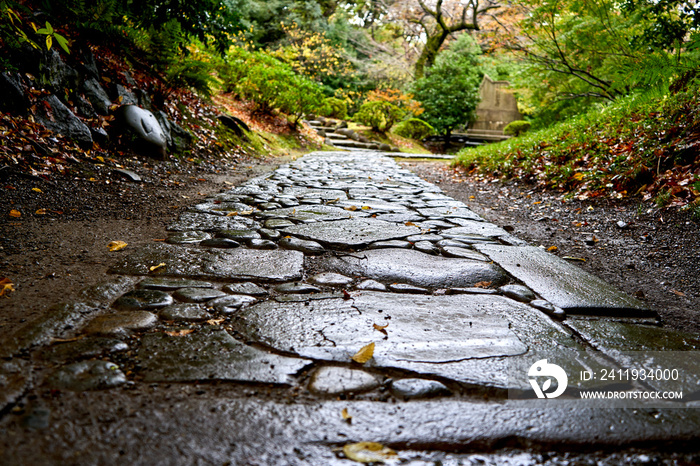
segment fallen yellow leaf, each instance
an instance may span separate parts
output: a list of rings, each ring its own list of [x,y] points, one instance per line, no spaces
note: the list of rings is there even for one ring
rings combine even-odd
[[[35,213],[37,215],[45,215],[47,214],[47,210],[43,208],[42,209],[38,209]]]
[[[32,191],[39,193],[42,193],[42,190],[38,188],[34,187],[36,188],[32,188]]]
[[[194,332],[194,329],[185,329],[181,330],[171,331],[166,331],[165,333],[170,336],[178,337],[179,336],[185,336]]]
[[[584,178],[584,174],[582,172],[578,172],[572,177],[576,180],[582,180]]]
[[[369,206],[362,206],[362,210],[371,210],[371,207]]]
[[[14,286],[14,284],[7,278],[4,277],[0,279],[0,296],[6,296],[7,293],[15,291]]]
[[[407,221],[409,222],[405,222],[405,226],[416,226],[413,222]]]
[[[155,266],[150,267],[149,270],[152,272],[166,266],[166,264],[165,263],[161,263]]]
[[[577,261],[586,262],[586,259],[584,258],[575,257],[569,256],[565,256],[562,258],[566,260],[570,260]]]
[[[207,320],[207,323],[210,325],[219,325],[225,321],[224,317],[219,319],[213,319]]]
[[[685,293],[682,292],[674,289],[672,289],[671,292],[677,295],[682,297],[686,296]]]
[[[356,354],[351,357],[352,360],[358,363],[363,364],[367,362],[372,359],[375,347],[375,343],[373,342],[365,346],[360,349]]]
[[[349,206],[344,208],[345,210],[352,211],[356,211],[358,209],[357,206],[352,205],[354,206]]]
[[[491,286],[492,282],[488,281],[480,281],[482,282],[477,282],[474,286],[474,287],[479,288],[489,288],[487,287]]]
[[[96,159],[103,163],[105,163],[105,159],[101,156],[96,156]]]
[[[10,211],[9,216],[14,218],[18,218],[21,217],[21,213],[17,210],[14,210],[14,209]]]
[[[552,246],[546,249],[548,250],[546,251],[550,252],[554,252],[558,250],[558,247],[556,246]]]
[[[238,212],[234,211],[229,213],[225,216],[230,217],[237,216],[238,214]]]
[[[373,323],[373,328],[378,331],[386,335],[388,335],[385,329],[389,326],[389,324],[383,325],[379,325],[375,323],[374,325]]]
[[[360,463],[384,463],[384,461],[396,456],[397,454],[395,451],[379,443],[373,442],[357,442],[359,443],[348,444],[343,447],[343,452],[347,458]]]
[[[113,241],[109,243],[108,243],[107,247],[109,248],[110,252],[118,251],[124,249],[127,245],[127,243],[122,241]]]
[[[347,408],[344,408],[341,413],[341,415],[342,419],[348,422],[352,421],[352,417],[349,413]]]

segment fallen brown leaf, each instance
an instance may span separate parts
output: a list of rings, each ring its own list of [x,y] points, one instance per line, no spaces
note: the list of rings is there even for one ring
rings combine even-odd
[[[168,335],[176,337],[189,335],[190,334],[194,332],[194,329],[182,329],[184,330],[169,331],[163,332]]]

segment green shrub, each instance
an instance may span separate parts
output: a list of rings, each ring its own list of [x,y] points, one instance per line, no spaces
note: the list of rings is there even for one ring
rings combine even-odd
[[[347,118],[348,110],[346,101],[333,97],[328,98],[324,99],[322,108],[319,110],[319,114],[326,117],[334,118],[339,119],[343,119]]]
[[[416,140],[421,140],[435,132],[434,128],[423,120],[416,118],[412,118],[399,123],[394,128],[393,133],[399,136]]]
[[[370,101],[364,103],[359,110],[354,116],[354,120],[362,124],[369,126],[375,131],[384,132],[388,131],[396,122],[404,116],[404,112],[397,106],[385,101]]]
[[[529,122],[522,120],[515,120],[507,125],[503,130],[504,134],[513,136],[517,137],[526,132],[530,129],[531,124]]]

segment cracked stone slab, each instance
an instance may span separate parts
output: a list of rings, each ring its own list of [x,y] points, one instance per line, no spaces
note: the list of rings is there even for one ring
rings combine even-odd
[[[259,224],[250,218],[239,216],[230,217],[211,215],[206,213],[194,212],[185,212],[172,224],[166,229],[169,231],[181,232],[183,231],[196,230],[208,232],[224,230],[239,230],[255,228],[260,228]]]
[[[188,335],[175,337],[162,333],[149,334],[144,336],[138,353],[143,370],[145,382],[176,382],[224,380],[228,381],[282,384],[290,384],[292,376],[308,365],[311,361],[276,355],[262,351],[239,342],[231,337],[225,330],[218,328],[206,328]]]
[[[286,250],[259,250],[241,249],[207,250],[188,248],[165,244],[150,244],[127,256],[110,269],[110,273],[129,275],[154,275],[149,268],[162,263],[167,264],[155,270],[157,275],[170,277],[197,278],[228,281],[237,280],[287,281],[299,279],[302,275],[304,255],[300,251]]]
[[[380,381],[378,377],[364,371],[342,367],[321,367],[315,371],[311,377],[309,384],[309,390],[314,393],[324,395],[339,395],[345,393],[359,393],[369,391],[376,388],[380,385]]]
[[[420,229],[416,227],[395,224],[373,219],[354,218],[332,222],[297,225],[283,229],[284,233],[301,237],[308,240],[317,241],[324,244],[343,248],[347,247],[354,248],[368,245],[373,242],[403,238],[420,233]]]
[[[575,341],[569,332],[540,312],[526,305],[500,296],[478,295],[431,296],[421,295],[401,295],[378,292],[358,292],[351,300],[331,299],[307,302],[261,303],[244,310],[234,324],[235,329],[251,340],[261,342],[282,351],[294,353],[302,357],[341,362],[347,362],[364,345],[375,342],[374,357],[366,365],[405,369],[426,375],[443,377],[474,385],[523,389],[531,388],[527,379],[509,380],[507,374],[515,367],[521,368],[524,375],[533,362],[532,352],[555,351],[566,355],[562,363],[565,370],[581,370],[581,355],[586,350]],[[375,326],[387,325],[385,334],[376,330]]]
[[[479,282],[490,282],[494,286],[505,282],[507,278],[503,270],[494,264],[465,259],[439,257],[413,250],[393,249],[384,249],[368,250],[345,256],[324,258],[321,262],[321,266],[333,272],[354,276],[361,276],[384,282],[395,282],[433,288],[461,288],[472,287]]]
[[[605,315],[623,317],[654,317],[656,313],[648,309],[645,305],[597,277],[586,272],[558,257],[539,248],[530,246],[506,246],[482,244],[474,247],[485,254],[519,280],[546,300],[570,314]]]

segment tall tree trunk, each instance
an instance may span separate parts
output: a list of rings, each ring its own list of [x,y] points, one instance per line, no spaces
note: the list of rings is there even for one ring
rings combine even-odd
[[[442,45],[449,34],[446,30],[442,30],[434,35],[429,37],[418,58],[415,65],[414,75],[415,79],[419,79],[424,76],[425,68],[428,68],[432,66]]]

